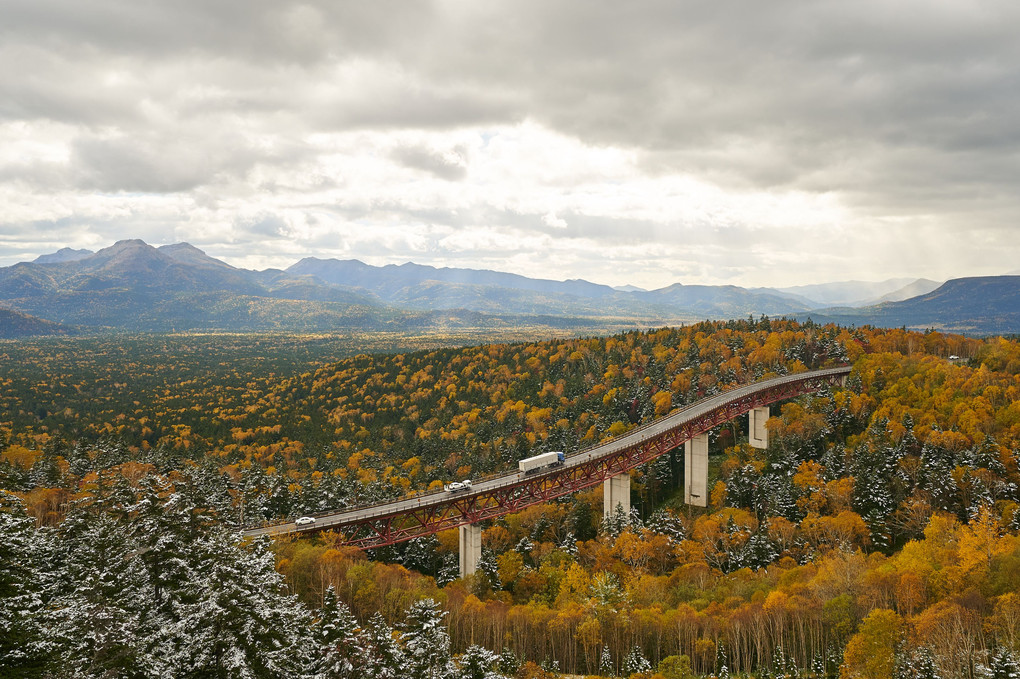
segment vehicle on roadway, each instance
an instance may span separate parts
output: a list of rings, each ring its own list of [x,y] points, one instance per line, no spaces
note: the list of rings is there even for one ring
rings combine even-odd
[[[296,519],[294,523],[299,526],[314,524],[316,520],[314,517],[307,516],[303,516],[297,519]]]
[[[519,470],[525,474],[530,474],[543,469],[564,464],[565,460],[565,452],[554,451],[527,458],[519,461]]]
[[[444,486],[444,491],[452,493],[471,489],[472,485],[470,479],[464,479],[463,481],[457,482],[456,481]]]

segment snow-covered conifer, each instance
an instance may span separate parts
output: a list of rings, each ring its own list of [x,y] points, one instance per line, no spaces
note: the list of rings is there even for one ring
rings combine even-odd
[[[427,598],[416,602],[408,609],[400,637],[406,656],[406,664],[408,675],[421,679],[440,679],[449,675],[451,667],[450,650],[450,639],[445,620],[445,613],[434,600]]]
[[[44,635],[40,618],[43,612],[43,591],[42,574],[38,571],[45,552],[45,536],[35,530],[34,521],[25,514],[23,505],[16,496],[0,490],[0,565],[0,629],[0,676],[15,676],[30,677],[37,676],[43,671],[52,645]]]
[[[645,657],[640,646],[635,645],[624,659],[621,667],[622,675],[628,677],[632,674],[637,673],[650,672],[652,668],[651,664]]]

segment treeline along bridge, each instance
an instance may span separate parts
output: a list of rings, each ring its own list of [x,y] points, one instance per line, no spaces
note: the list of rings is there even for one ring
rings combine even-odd
[[[528,475],[516,470],[477,481],[469,489],[457,492],[436,491],[407,498],[316,515],[315,523],[300,526],[292,522],[245,530],[247,536],[288,534],[330,530],[340,532],[344,544],[365,548],[386,546],[460,526],[460,574],[473,573],[481,554],[481,522],[603,483],[605,513],[607,517],[619,508],[630,513],[630,470],[684,444],[685,448],[684,484],[685,502],[697,506],[707,506],[708,432],[714,427],[749,412],[749,444],[767,448],[768,405],[843,383],[852,369],[847,366],[788,375],[742,386],[704,399],[582,451],[567,454],[564,464]]]

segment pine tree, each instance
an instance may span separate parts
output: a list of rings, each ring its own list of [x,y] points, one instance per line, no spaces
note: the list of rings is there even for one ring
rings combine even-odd
[[[510,648],[504,647],[499,656],[499,661],[498,666],[501,673],[507,676],[516,676],[521,667],[521,661]]]
[[[354,679],[359,676],[358,666],[362,657],[361,647],[362,641],[357,622],[346,605],[337,599],[334,588],[330,585],[325,594],[312,633],[315,643],[315,656],[311,660],[311,667],[316,677],[323,679]]]
[[[52,633],[60,648],[59,663],[62,672],[84,677],[131,676],[138,674],[147,665],[143,642],[152,632],[156,621],[143,615],[139,604],[152,599],[152,591],[134,545],[120,523],[107,513],[94,513],[80,507],[71,510],[61,526],[55,546],[54,559],[61,575],[51,591]]]
[[[928,648],[923,646],[910,652],[902,649],[895,655],[895,679],[942,679],[942,675],[939,670],[933,652]]]
[[[500,656],[484,647],[473,645],[468,647],[458,660],[459,669],[456,675],[457,679],[501,679],[502,675],[497,672]]]
[[[621,669],[623,677],[628,677],[632,674],[637,673],[650,672],[652,668],[651,664],[645,657],[640,646],[635,645],[624,659]]]
[[[603,646],[601,653],[599,671],[602,676],[611,677],[615,676],[615,672],[610,650],[608,646]]]
[[[435,535],[431,535],[413,539],[407,542],[400,562],[409,569],[414,570],[426,575],[435,576],[440,568],[441,560],[438,540]]]
[[[990,673],[990,679],[1020,679],[1020,663],[1010,650],[1004,647],[999,647],[994,653],[991,658],[989,667]]]
[[[717,646],[716,661],[716,666],[718,669],[718,679],[729,679],[728,661],[724,643],[720,641]]]
[[[0,629],[0,677],[34,677],[43,674],[52,645],[43,634],[41,617],[43,613],[42,574],[39,570],[48,547],[44,534],[36,532],[33,520],[26,515],[20,499],[0,489],[0,565]]]
[[[405,659],[404,653],[394,639],[392,628],[388,626],[380,613],[376,612],[369,620],[363,639],[363,660],[361,666],[363,679],[398,679],[406,676]]]
[[[255,540],[247,550],[242,550],[222,531],[214,531],[208,536],[199,538],[188,553],[196,577],[184,590],[169,593],[177,603],[177,614],[170,618],[153,640],[151,653],[159,659],[162,673],[185,677],[217,676],[234,677],[293,674],[301,665],[311,641],[307,638],[309,626],[307,613],[294,597],[283,594],[283,578],[275,569],[275,560],[267,540]]]
[[[412,604],[407,613],[400,638],[406,654],[407,675],[422,679],[439,679],[450,674],[450,639],[445,622],[445,613],[434,600],[426,598]]]

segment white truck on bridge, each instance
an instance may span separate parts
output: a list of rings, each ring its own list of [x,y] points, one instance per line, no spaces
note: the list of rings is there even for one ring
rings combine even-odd
[[[565,460],[565,454],[562,452],[549,452],[521,460],[519,461],[519,470],[525,474],[533,473],[544,468],[562,465]]]

